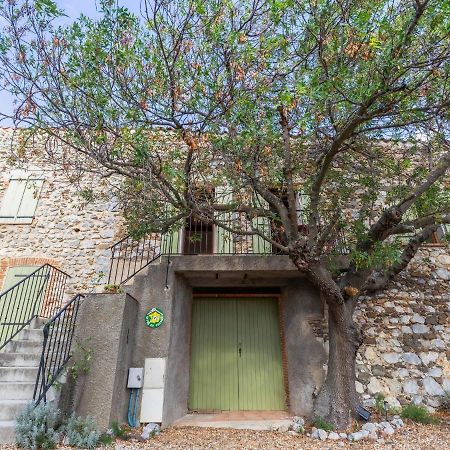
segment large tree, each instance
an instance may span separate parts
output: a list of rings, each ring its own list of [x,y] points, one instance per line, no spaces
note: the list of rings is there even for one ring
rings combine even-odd
[[[36,133],[46,136],[47,156],[71,171],[73,179],[88,171],[110,179],[134,235],[168,230],[189,216],[236,234],[257,235],[289,257],[298,269],[317,287],[328,308],[329,356],[326,379],[315,402],[315,414],[345,427],[355,413],[358,401],[355,389],[355,358],[362,335],[352,316],[361,294],[385,288],[388,282],[406,267],[421,246],[443,223],[450,223],[450,189],[444,178],[450,165],[449,107],[450,103],[450,2],[446,0],[142,0],[139,14],[133,14],[110,0],[100,1],[100,17],[94,20],[83,16],[69,26],[58,26],[62,13],[51,0],[1,0],[2,31],[0,49],[2,86],[18,99],[14,120],[28,125],[28,140]],[[304,224],[299,226],[296,193],[300,191],[309,199]],[[337,236],[345,233],[346,263],[335,258]],[[257,216],[269,219],[272,227],[250,226]],[[200,190],[215,188],[223,196],[199,195]]]

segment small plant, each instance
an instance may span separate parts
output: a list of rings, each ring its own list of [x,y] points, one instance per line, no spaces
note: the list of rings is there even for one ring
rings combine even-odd
[[[123,290],[121,286],[120,285],[110,284],[106,284],[103,289],[105,293],[123,293]]]
[[[409,404],[411,405],[406,405],[402,407],[401,416],[402,418],[406,418],[418,423],[427,424],[434,424],[439,423],[437,419],[431,415],[425,407],[421,405]]]
[[[81,417],[76,417],[76,415],[72,414],[64,427],[64,431],[66,435],[69,445],[79,448],[86,448],[90,449],[96,447],[99,441],[101,434],[93,418],[89,416],[85,418]]]
[[[377,393],[375,399],[375,409],[381,414],[383,414],[385,412],[385,408],[384,404],[385,400],[385,396],[381,393]]]
[[[120,425],[117,421],[113,421],[111,425],[111,430],[113,435],[117,438],[122,439],[120,440],[125,440],[127,439],[127,435],[126,430],[125,428],[120,426]]]
[[[313,424],[316,428],[322,429],[326,431],[332,431],[334,430],[334,426],[333,424],[326,421],[321,417],[318,417],[314,419]]]
[[[56,422],[59,415],[59,411],[55,409],[49,404],[41,404],[35,407],[34,403],[29,403],[21,414],[17,417],[16,428],[16,441],[19,447],[35,450],[38,449],[51,449],[56,447],[59,439],[59,435],[54,428]]]
[[[77,339],[75,343],[75,349],[74,353],[77,355],[73,364],[68,368],[68,372],[74,381],[78,378],[80,374],[84,373],[85,374],[89,373],[90,369],[90,363],[92,358],[93,350],[89,344],[89,340],[84,341]]]
[[[100,444],[104,446],[108,446],[112,444],[113,440],[113,436],[112,435],[107,433],[102,433],[104,434],[101,434],[98,440],[98,444]]]
[[[444,394],[441,399],[440,409],[445,412],[450,413],[450,391],[445,391]]]

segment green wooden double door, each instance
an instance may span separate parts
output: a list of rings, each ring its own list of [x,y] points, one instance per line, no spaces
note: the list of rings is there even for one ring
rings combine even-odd
[[[195,298],[193,305],[190,382],[189,410],[282,410],[286,409],[277,300],[273,298]]]

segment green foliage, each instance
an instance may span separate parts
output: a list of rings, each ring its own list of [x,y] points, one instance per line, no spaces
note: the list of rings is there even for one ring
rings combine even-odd
[[[322,429],[326,431],[332,431],[334,430],[334,426],[332,423],[328,422],[321,417],[316,417],[318,418],[315,418],[312,424],[317,428]]]
[[[98,443],[104,446],[110,446],[113,442],[113,436],[107,433],[102,433],[99,438]]]
[[[450,391],[445,391],[443,397],[442,395],[441,400],[440,409],[448,413],[450,413]]]
[[[125,440],[128,438],[127,432],[127,428],[120,425],[117,421],[113,421],[111,426],[111,430],[113,434],[115,437],[120,439]]]
[[[59,435],[54,428],[59,415],[59,411],[55,409],[49,404],[42,403],[35,407],[34,403],[29,403],[26,408],[18,415],[16,425],[16,441],[18,446],[23,448],[35,450],[38,449],[51,449],[56,447],[59,439]]]
[[[96,447],[99,441],[101,434],[93,418],[89,417],[84,418],[82,417],[78,417],[73,413],[69,418],[63,429],[70,445],[79,448],[86,448],[91,449]]]
[[[385,398],[384,394],[380,393],[377,393],[375,399],[375,409],[381,414],[385,412],[385,409],[384,404]]]
[[[428,412],[425,406],[421,405],[410,404],[402,407],[401,414],[401,418],[406,418],[418,423],[427,424],[437,424],[439,420]]]
[[[89,343],[88,339],[83,341],[78,338],[75,342],[75,347],[74,352],[76,356],[72,365],[68,368],[68,372],[75,381],[81,374],[85,374],[89,373],[93,350]]]
[[[122,293],[123,291],[122,287],[120,285],[110,284],[106,284],[103,289],[105,293]]]

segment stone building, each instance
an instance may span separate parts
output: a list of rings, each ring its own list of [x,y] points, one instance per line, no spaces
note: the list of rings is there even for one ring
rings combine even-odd
[[[103,281],[109,269],[110,246],[117,241],[120,230],[120,221],[114,209],[114,202],[103,200],[88,204],[78,195],[80,187],[69,183],[67,176],[61,169],[45,164],[39,155],[40,145],[38,141],[35,145],[36,157],[26,164],[11,164],[12,157],[17,148],[13,145],[18,139],[19,131],[9,128],[0,128],[0,289],[4,291],[23,275],[45,263],[49,263],[69,274],[72,278],[68,281],[67,292],[68,296],[77,292],[90,292]],[[96,188],[102,190],[101,185]]]
[[[161,237],[154,235],[137,242],[125,237],[121,217],[114,209],[114,199],[102,195],[97,202],[86,204],[78,194],[82,188],[68,183],[64,175],[37,159],[25,167],[12,168],[5,164],[15,130],[3,128],[0,132],[0,160],[3,165],[0,191],[0,285],[4,291],[39,265],[49,263],[70,275],[66,288],[67,297],[77,293],[91,293],[62,315],[63,320],[76,310],[76,341],[91,347],[90,371],[80,375],[76,384],[66,390],[77,413],[94,415],[101,426],[106,426],[114,420],[125,422],[130,392],[127,381],[129,367],[144,368],[143,389],[138,413],[142,422],[157,421],[167,426],[191,411],[242,410],[276,410],[298,415],[309,415],[316,395],[325,377],[327,354],[326,310],[317,291],[301,275],[287,257],[275,254],[270,247],[254,238],[225,239],[222,231],[187,222],[180,231]],[[365,406],[373,405],[377,394],[383,394],[391,406],[412,402],[423,403],[430,408],[438,407],[444,392],[450,390],[450,282],[450,247],[437,237],[436,242],[423,246],[408,268],[382,293],[361,303],[355,315],[365,329],[365,339],[357,358],[357,390]],[[9,389],[15,380],[4,364],[12,359],[0,354],[0,389]],[[101,193],[108,188],[93,180],[91,184]],[[74,347],[76,358],[83,358],[83,352]],[[3,351],[15,353],[12,342]],[[106,292],[99,287],[108,283],[106,274],[110,276]],[[43,373],[42,367],[29,366]],[[34,388],[32,377],[28,382]]]

